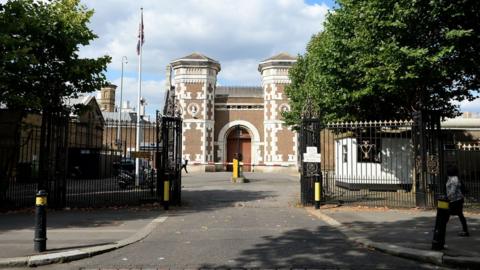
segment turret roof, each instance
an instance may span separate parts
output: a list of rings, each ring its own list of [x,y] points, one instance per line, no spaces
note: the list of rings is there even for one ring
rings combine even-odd
[[[289,67],[293,65],[296,61],[296,58],[285,52],[282,52],[260,62],[258,67],[258,71],[262,72],[262,70],[266,68],[285,67]]]
[[[174,67],[180,65],[192,65],[196,66],[198,65],[203,66],[208,65],[212,65],[218,69],[217,72],[221,70],[220,64],[218,61],[197,52],[194,52],[190,54],[172,61],[171,63],[172,67]]]
[[[274,61],[281,60],[292,61],[296,61],[296,57],[292,56],[289,54],[285,52],[282,52],[280,53],[262,61],[263,62]]]
[[[182,60],[187,60],[202,61],[208,61],[217,63],[219,62],[215,60],[202,54],[197,52],[194,52],[188,55],[177,59],[171,62],[174,62]]]

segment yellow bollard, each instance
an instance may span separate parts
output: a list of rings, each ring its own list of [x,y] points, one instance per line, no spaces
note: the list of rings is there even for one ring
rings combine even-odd
[[[165,182],[164,180],[164,194],[163,198],[164,204],[164,209],[167,210],[168,210],[169,206],[169,197],[170,193],[169,182],[167,179]]]
[[[233,173],[232,177],[235,179],[238,178],[239,167],[239,163],[238,159],[233,159]]]
[[[318,183],[315,183],[315,201],[320,201],[320,183],[316,182]]]
[[[321,179],[319,174],[315,175],[315,186],[314,184],[315,190],[315,209],[319,209],[320,208],[321,192]]]

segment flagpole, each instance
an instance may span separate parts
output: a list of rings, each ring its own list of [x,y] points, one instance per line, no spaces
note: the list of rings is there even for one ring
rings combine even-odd
[[[121,74],[120,89],[120,99],[118,111],[118,122],[117,139],[117,143],[118,149],[122,150],[122,138],[121,133],[122,117],[122,113],[123,93],[123,84],[124,68],[124,64],[126,64],[128,63],[127,59],[128,60],[126,56],[122,56]]]
[[[141,103],[140,102],[141,98],[142,66],[142,59],[143,25],[143,6],[141,9],[141,23],[139,31],[139,40],[140,44],[138,53],[139,57],[138,66],[138,87],[137,106],[136,139],[136,152],[140,151],[140,107]],[[139,187],[140,181],[140,159],[136,157],[135,162],[135,185]]]

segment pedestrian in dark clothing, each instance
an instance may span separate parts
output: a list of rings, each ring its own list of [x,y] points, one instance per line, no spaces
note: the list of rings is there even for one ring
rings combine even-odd
[[[184,169],[187,174],[188,174],[187,168],[188,160],[186,159],[182,159],[182,165],[181,169]]]
[[[449,205],[450,215],[457,215],[461,221],[463,231],[459,233],[459,236],[470,236],[468,229],[466,220],[463,213],[464,195],[462,192],[462,184],[458,176],[458,171],[457,167],[451,167],[447,168],[448,179],[446,184],[447,196],[450,201]]]

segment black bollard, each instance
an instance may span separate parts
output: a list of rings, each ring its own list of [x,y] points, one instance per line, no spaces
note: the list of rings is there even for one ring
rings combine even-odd
[[[39,190],[36,195],[35,223],[34,246],[34,250],[37,252],[42,252],[46,250],[46,239],[47,241],[46,235],[47,231],[46,226],[46,216],[47,196],[47,192],[44,190]]]
[[[321,178],[319,174],[315,174],[315,199],[315,209],[319,209],[320,208],[321,192],[321,187],[320,182],[321,184]]]
[[[443,250],[445,242],[446,228],[450,216],[449,209],[449,201],[445,197],[441,197],[437,199],[437,212],[435,225],[432,243],[432,250]]]

